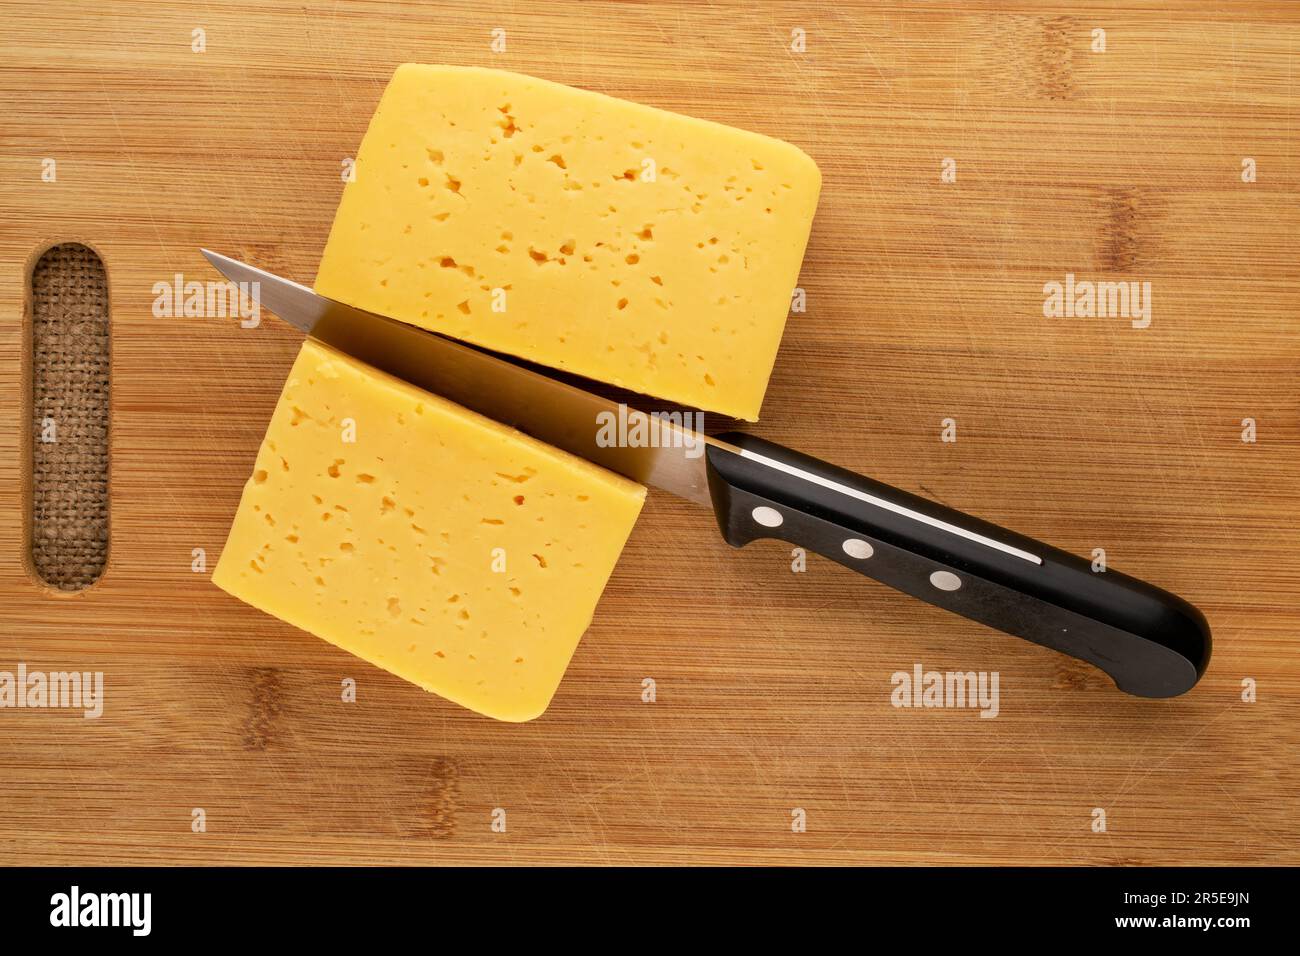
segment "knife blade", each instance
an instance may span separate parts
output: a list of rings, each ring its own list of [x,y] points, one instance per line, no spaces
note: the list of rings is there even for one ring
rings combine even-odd
[[[724,539],[736,548],[762,538],[774,538],[806,548],[926,602],[1092,664],[1107,672],[1121,690],[1141,697],[1170,697],[1189,691],[1205,671],[1212,650],[1209,627],[1200,611],[1176,595],[1112,569],[1095,570],[1091,563],[1046,544],[757,437],[737,432],[708,437],[669,418],[649,415],[480,348],[321,296],[303,285],[205,249],[206,259],[232,282],[250,284],[256,301],[302,332],[397,377],[623,475],[712,507]],[[601,441],[601,420],[619,416],[642,425],[642,442]]]
[[[303,333],[408,382],[624,476],[708,506],[710,502],[703,445],[710,442],[730,447],[683,425],[669,413],[649,415],[468,344],[324,297],[296,282],[204,248],[203,256],[232,282],[249,284],[260,304]],[[625,435],[639,425],[644,436],[657,435],[656,444],[636,447],[601,441],[601,422],[619,422],[620,413],[626,422]]]

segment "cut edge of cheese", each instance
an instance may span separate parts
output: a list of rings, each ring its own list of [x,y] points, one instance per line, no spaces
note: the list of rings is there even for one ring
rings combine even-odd
[[[645,487],[398,379],[310,338],[294,363],[258,453],[212,580],[229,595],[444,698],[491,718],[518,723],[538,717],[548,706],[596,608],[645,500]],[[522,547],[505,547],[506,573],[490,570],[497,533],[502,543],[513,534]],[[440,470],[494,462],[505,471],[466,476]],[[353,418],[356,445],[336,444],[342,418]],[[497,632],[474,630],[493,620],[496,607],[503,623]],[[531,599],[541,610],[529,620],[522,606]],[[331,405],[327,398],[344,403],[332,408],[339,421],[324,422]],[[383,412],[393,412],[401,429],[381,419]],[[495,517],[474,519],[485,509]]]
[[[756,422],[779,350],[821,188],[821,170],[802,148],[773,137],[518,73],[494,69],[406,63],[397,68],[373,116],[357,155],[356,177],[345,186],[314,284],[320,294],[466,341],[643,394]],[[643,153],[657,161],[655,184],[641,182]],[[508,298],[504,313],[492,299],[502,289]]]

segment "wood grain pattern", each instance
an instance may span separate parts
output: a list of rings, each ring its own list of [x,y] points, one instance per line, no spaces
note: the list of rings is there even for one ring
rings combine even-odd
[[[1291,3],[1172,4],[1136,12],[1105,3],[808,4],[585,3],[75,4],[7,2],[0,56],[0,669],[103,669],[105,714],[0,709],[0,840],[6,862],[1211,863],[1300,863],[1300,529],[1300,278],[1295,249],[1300,230],[1300,14]],[[214,561],[296,343],[274,320],[244,331],[232,319],[153,317],[154,282],[214,278],[196,251],[203,244],[309,281],[341,190],[340,162],[353,154],[391,68],[405,60],[505,67],[780,136],[809,150],[826,180],[802,279],[809,311],[792,317],[757,433],[1084,554],[1103,546],[1115,565],[1182,594],[1206,611],[1216,634],[1211,671],[1189,696],[1164,702],[1128,698],[1088,667],[917,603],[818,558],[795,575],[788,550],[768,541],[732,553],[699,508],[654,494],[550,712],[527,726],[500,725],[455,708],[230,599],[189,568],[197,546]],[[112,553],[103,579],[70,599],[42,591],[23,570],[23,272],[33,252],[61,238],[89,242],[107,263],[113,311]],[[998,670],[1001,714],[892,708],[890,674],[919,662],[932,670]],[[1152,282],[1152,326],[1134,330],[1126,319],[1044,319],[1043,283],[1066,276]],[[939,442],[942,418],[958,420],[958,442]],[[57,183],[41,181],[41,159],[57,159]],[[807,833],[791,832],[791,809],[807,810]],[[1240,440],[1244,417],[1258,420],[1258,442]],[[1258,181],[1242,183],[1242,157],[1257,160]],[[1241,702],[1242,679],[1258,681],[1258,702]],[[507,30],[506,53],[488,49],[494,27]],[[360,687],[356,704],[339,701],[345,677]],[[657,702],[641,702],[642,678],[657,680]],[[957,182],[940,182],[940,162],[956,159]],[[194,807],[207,811],[207,833],[190,831]],[[496,807],[507,809],[507,833],[489,828]],[[1107,833],[1090,830],[1095,807],[1107,811]],[[806,52],[789,49],[794,27],[807,31]],[[1090,51],[1092,29],[1106,30],[1106,52]],[[191,52],[193,28],[206,30],[206,53]]]

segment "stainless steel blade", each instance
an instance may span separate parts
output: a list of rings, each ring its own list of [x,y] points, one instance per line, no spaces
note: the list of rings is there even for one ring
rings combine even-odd
[[[634,480],[709,505],[704,442],[734,451],[738,450],[692,430],[667,417],[651,416],[455,340],[329,299],[300,284],[204,248],[205,258],[232,282],[248,284],[255,301],[307,335],[419,387]],[[647,446],[630,448],[627,443],[601,442],[602,423],[619,422],[622,415],[627,427],[615,434],[634,435],[639,426]]]

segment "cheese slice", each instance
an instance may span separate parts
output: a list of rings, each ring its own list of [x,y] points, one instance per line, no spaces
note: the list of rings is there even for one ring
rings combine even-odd
[[[642,506],[645,488],[378,371],[322,344],[307,339],[289,375],[212,580],[230,594],[424,688],[480,713],[506,721],[526,721],[544,712],[586,627]]]
[[[818,197],[821,173],[806,153],[780,140],[525,76],[488,69],[405,64],[396,70],[371,121],[334,221],[314,287],[323,295],[464,340],[678,403],[756,421],[780,342]]]

